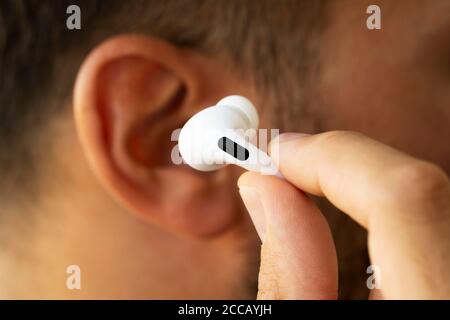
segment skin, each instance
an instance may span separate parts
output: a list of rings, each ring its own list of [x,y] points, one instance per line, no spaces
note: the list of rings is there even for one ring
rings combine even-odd
[[[370,298],[401,299],[448,299],[450,295],[450,280],[446,271],[450,263],[449,253],[450,188],[447,174],[450,170],[450,150],[445,137],[450,136],[450,100],[448,62],[448,39],[450,28],[449,3],[442,1],[431,1],[422,9],[418,2],[381,2],[383,23],[381,32],[368,31],[362,22],[369,2],[339,1],[332,4],[332,12],[342,12],[332,17],[325,33],[322,57],[323,62],[316,102],[322,129],[328,130],[345,128],[360,132],[396,148],[395,150],[359,134],[335,131],[308,137],[289,137],[285,143],[274,142],[280,152],[272,155],[279,162],[286,181],[247,173],[240,178],[241,193],[263,241],[259,279],[259,297],[272,299],[337,298],[338,284],[336,255],[328,225],[317,208],[303,192],[326,198],[368,231],[368,246],[371,264],[379,267],[380,289],[371,291]],[[414,157],[399,152],[406,151]]]
[[[398,299],[447,299],[450,295],[450,278],[447,271],[450,260],[449,252],[450,246],[450,182],[444,172],[435,165],[409,156],[360,134],[342,131],[332,131],[311,136],[282,135],[273,143],[278,149],[279,153],[272,153],[272,157],[279,161],[280,169],[286,180],[246,172],[239,180],[240,191],[262,239],[262,259],[259,277],[259,299],[331,299],[337,297],[338,285],[336,256],[329,227],[318,209],[304,192],[326,198],[369,231],[368,243],[371,263],[379,268],[380,273],[376,275],[380,283],[380,288],[371,292],[373,298]]]
[[[98,45],[85,60],[77,76],[73,101],[67,104],[75,111],[61,116],[47,128],[48,161],[42,161],[40,192],[33,204],[16,203],[7,208],[12,213],[26,211],[37,219],[7,221],[11,229],[21,234],[21,241],[11,241],[10,250],[3,253],[1,269],[2,298],[251,298],[256,297],[256,280],[259,268],[259,297],[275,299],[302,298],[337,298],[338,268],[335,247],[328,222],[307,194],[326,198],[368,231],[368,247],[372,263],[381,269],[381,289],[372,291],[372,298],[450,298],[449,280],[445,272],[449,268],[450,195],[448,177],[450,170],[450,151],[446,137],[450,136],[450,82],[448,64],[449,2],[436,0],[424,4],[420,1],[378,1],[382,11],[382,31],[368,31],[365,26],[367,1],[337,1],[332,3],[320,47],[321,71],[310,97],[312,118],[298,119],[300,130],[326,133],[309,136],[290,136],[274,142],[280,152],[271,154],[279,163],[286,180],[246,173],[239,180],[240,193],[251,216],[251,221],[239,197],[235,181],[243,172],[231,166],[214,173],[199,173],[182,166],[174,166],[168,155],[175,144],[167,137],[197,111],[229,94],[243,94],[259,106],[265,98],[254,88],[252,80],[241,75],[222,54],[210,58],[196,51],[178,48],[159,39],[143,36],[121,35]],[[79,265],[82,272],[82,290],[66,290],[66,267],[73,264]],[[270,115],[262,114],[261,128],[271,128]],[[259,266],[259,239],[255,229],[263,240]],[[353,130],[364,134],[344,132],[335,129]],[[347,231],[330,226],[337,234]],[[175,99],[184,90],[184,99]],[[32,225],[31,232],[23,226]]]

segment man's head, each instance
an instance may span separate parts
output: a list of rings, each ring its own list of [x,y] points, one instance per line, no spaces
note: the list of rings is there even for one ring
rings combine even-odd
[[[254,287],[257,271],[257,237],[238,199],[235,182],[240,171],[230,168],[211,174],[202,174],[171,163],[171,152],[176,143],[171,138],[171,133],[178,128],[194,113],[227,94],[236,93],[248,96],[261,107],[256,88],[267,90],[266,98],[274,100],[275,85],[283,79],[273,76],[279,69],[278,62],[289,63],[282,57],[289,38],[302,39],[296,44],[304,58],[297,60],[297,53],[288,55],[291,65],[306,71],[309,58],[309,33],[317,33],[322,7],[320,2],[314,4],[287,2],[279,7],[276,2],[208,1],[109,1],[80,1],[82,30],[69,31],[66,27],[66,8],[74,2],[24,2],[3,3],[2,13],[5,33],[3,42],[2,121],[2,155],[4,211],[3,215],[7,270],[20,270],[16,279],[22,286],[5,281],[14,294],[21,295],[16,290],[26,286],[32,291],[52,296],[64,294],[86,297],[97,294],[113,296],[119,291],[125,296],[132,293],[148,297],[248,297]],[[79,265],[83,273],[83,290],[71,292],[65,288],[65,268],[71,264]],[[290,91],[298,95],[293,82]],[[301,23],[295,21],[300,16],[304,16]],[[289,10],[294,5],[298,13]],[[267,22],[280,29],[272,29]],[[206,273],[210,281],[203,280]]]
[[[2,79],[0,92],[2,193],[3,244],[9,248],[3,261],[4,275],[16,269],[16,283],[1,279],[13,294],[20,296],[27,287],[46,296],[109,297],[250,297],[257,272],[257,236],[238,199],[235,182],[240,171],[231,167],[214,173],[204,174],[171,163],[171,153],[175,144],[170,135],[193,114],[230,93],[248,96],[260,109],[263,127],[312,132],[339,128],[356,130],[447,167],[450,157],[442,139],[435,140],[435,130],[441,136],[447,133],[449,94],[448,45],[442,44],[449,34],[448,4],[438,1],[427,3],[379,2],[382,12],[382,30],[371,31],[366,28],[366,8],[370,3],[350,1],[175,1],[80,1],[82,30],[67,31],[65,8],[74,2],[14,2],[2,4]],[[66,287],[66,266],[78,264],[82,272],[82,291],[69,291]],[[71,92],[76,77],[73,102]]]

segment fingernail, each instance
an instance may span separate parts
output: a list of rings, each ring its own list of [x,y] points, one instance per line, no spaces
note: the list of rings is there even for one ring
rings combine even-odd
[[[266,241],[265,240],[266,232],[266,222],[264,210],[260,197],[259,193],[256,188],[247,186],[241,186],[239,190],[240,194],[252,220],[258,234],[262,242]]]
[[[283,133],[278,136],[278,138],[280,143],[298,139],[305,137],[310,136],[310,134],[302,133]]]

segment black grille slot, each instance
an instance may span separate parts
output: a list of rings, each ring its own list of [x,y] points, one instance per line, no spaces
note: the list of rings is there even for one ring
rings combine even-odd
[[[231,140],[226,137],[223,137],[218,140],[218,147],[235,158],[241,161],[246,161],[249,157],[249,151],[245,148],[235,142]]]

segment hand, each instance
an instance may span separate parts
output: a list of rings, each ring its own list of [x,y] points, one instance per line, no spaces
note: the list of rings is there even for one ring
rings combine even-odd
[[[306,193],[324,197],[368,230],[368,248],[372,264],[379,267],[381,278],[381,289],[373,291],[372,298],[399,299],[450,298],[450,183],[445,173],[438,167],[430,163],[414,158],[357,133],[335,131],[316,135],[284,134],[272,143],[273,159],[279,162],[279,167],[286,180],[248,172],[242,175],[238,182],[241,195],[262,241],[258,299],[329,299],[337,297],[338,283],[336,254],[331,234],[327,222]]]

